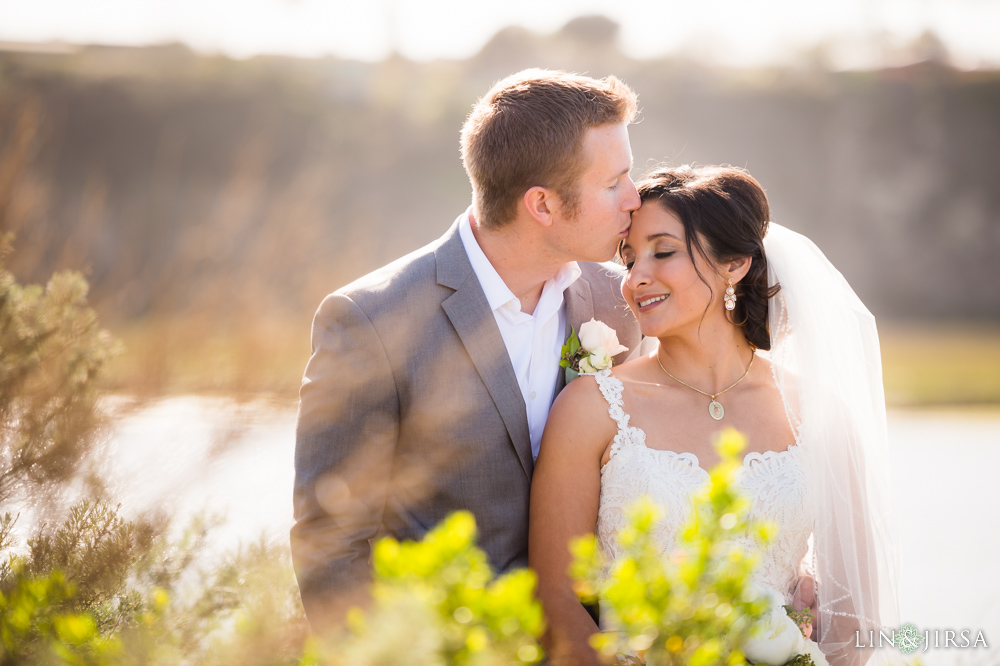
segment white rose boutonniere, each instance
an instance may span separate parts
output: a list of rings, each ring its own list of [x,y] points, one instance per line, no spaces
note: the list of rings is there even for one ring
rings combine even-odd
[[[571,334],[562,348],[562,357],[559,364],[566,369],[566,381],[570,381],[580,374],[590,374],[612,367],[612,357],[629,349],[620,344],[615,330],[600,321],[592,319],[582,325],[578,336],[575,330],[571,330]]]

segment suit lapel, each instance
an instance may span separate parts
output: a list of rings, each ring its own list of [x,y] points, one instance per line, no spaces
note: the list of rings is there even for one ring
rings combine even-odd
[[[456,291],[442,302],[442,306],[459,336],[490,395],[504,423],[526,475],[530,478],[533,467],[530,438],[524,401],[504,342],[483,290],[469,262],[456,225],[447,235],[441,246],[435,251],[439,283]]]
[[[581,325],[594,317],[594,307],[590,283],[582,276],[568,286],[564,294],[567,315],[566,319],[567,323],[564,333],[563,340],[568,338],[572,329],[579,333]],[[556,395],[565,387],[565,372],[561,371],[557,376]]]

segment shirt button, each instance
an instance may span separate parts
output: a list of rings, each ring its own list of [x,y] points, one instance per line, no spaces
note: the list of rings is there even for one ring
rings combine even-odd
[[[530,399],[534,400],[536,397],[536,392],[534,391],[533,390],[530,394]]]

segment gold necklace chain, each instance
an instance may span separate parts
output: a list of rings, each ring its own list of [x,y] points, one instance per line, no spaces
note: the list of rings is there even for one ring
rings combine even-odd
[[[724,417],[725,411],[722,405],[717,400],[718,397],[735,387],[746,378],[751,370],[756,353],[752,353],[750,362],[744,374],[730,386],[715,394],[711,394],[695,387],[679,379],[672,374],[664,367],[657,351],[656,357],[661,370],[672,379],[686,387],[691,389],[711,399],[708,409],[710,416],[716,420],[720,420]]]

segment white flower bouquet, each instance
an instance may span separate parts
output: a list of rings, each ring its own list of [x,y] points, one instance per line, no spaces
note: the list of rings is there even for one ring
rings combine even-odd
[[[805,626],[801,627],[789,613],[780,594],[770,588],[760,588],[767,601],[767,610],[754,624],[749,638],[744,641],[741,650],[748,661],[757,664],[765,664],[769,666],[830,666],[816,643],[808,638],[809,620],[801,612],[794,613]]]

